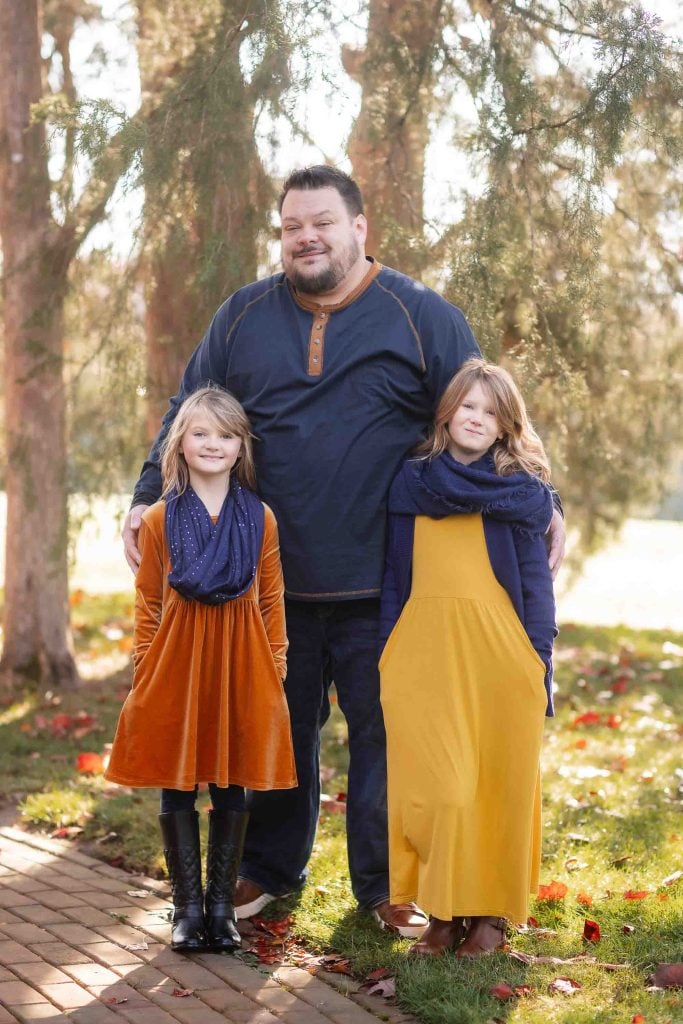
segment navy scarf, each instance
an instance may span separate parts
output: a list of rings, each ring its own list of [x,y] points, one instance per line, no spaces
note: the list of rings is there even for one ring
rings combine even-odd
[[[186,598],[211,605],[222,604],[245,593],[253,583],[263,538],[264,524],[264,508],[257,496],[233,478],[216,523],[212,522],[206,507],[190,486],[182,493],[171,492],[165,502],[165,530],[172,568],[168,578],[170,585]]]
[[[469,465],[460,464],[447,451],[431,459],[409,459],[405,461],[394,480],[389,493],[388,508],[390,513],[427,516],[438,519],[452,514],[479,513],[504,521],[529,533],[546,533],[553,513],[553,503],[550,489],[538,477],[522,472],[501,476],[496,473],[493,456],[489,453]]]

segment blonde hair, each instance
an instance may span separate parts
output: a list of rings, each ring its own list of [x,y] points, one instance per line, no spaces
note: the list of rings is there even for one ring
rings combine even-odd
[[[437,407],[434,423],[427,438],[417,449],[416,453],[425,459],[434,457],[447,450],[450,440],[448,424],[473,386],[479,383],[490,398],[503,437],[496,440],[491,448],[497,474],[504,476],[520,471],[539,476],[545,483],[550,480],[550,465],[542,443],[529,421],[524,401],[518,388],[510,374],[502,368],[476,357],[466,361],[447,386]]]
[[[171,490],[182,494],[189,484],[189,470],[181,449],[181,442],[192,418],[202,412],[218,430],[241,440],[240,452],[233,471],[241,484],[252,489],[256,487],[256,477],[249,420],[243,407],[229,392],[215,386],[200,388],[182,403],[162,447],[161,468],[164,498]]]

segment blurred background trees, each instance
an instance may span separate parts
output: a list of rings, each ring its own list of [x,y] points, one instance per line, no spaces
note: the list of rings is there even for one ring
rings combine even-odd
[[[518,3],[513,0],[352,0],[340,5],[321,0],[231,0],[96,2],[81,0],[0,0],[0,168],[3,269],[8,528],[4,672],[59,686],[74,680],[67,630],[66,494],[128,490],[181,370],[216,307],[234,288],[276,268],[274,200],[281,178],[296,164],[334,158],[355,175],[365,193],[372,255],[440,290],[463,308],[487,356],[505,362],[519,378],[553,461],[555,479],[584,552],[598,546],[627,516],[657,500],[682,441],[683,341],[680,312],[681,90],[680,47],[645,7],[616,0]],[[351,104],[350,132],[330,145],[326,122]],[[135,77],[140,103],[121,101]],[[434,202],[434,172],[445,186]]]

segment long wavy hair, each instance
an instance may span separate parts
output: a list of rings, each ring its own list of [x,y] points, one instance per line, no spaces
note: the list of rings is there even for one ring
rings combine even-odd
[[[542,443],[529,420],[523,398],[511,375],[505,370],[480,358],[474,357],[466,361],[447,386],[438,404],[434,423],[427,438],[416,448],[416,455],[425,458],[433,458],[446,450],[450,442],[448,423],[473,386],[479,383],[489,397],[498,421],[502,438],[496,440],[491,449],[497,473],[504,476],[520,471],[535,475],[548,483],[551,474],[550,465]]]
[[[161,466],[163,489],[162,498],[172,491],[182,494],[190,484],[189,470],[181,448],[182,439],[193,417],[198,414],[204,414],[212,425],[221,432],[240,439],[241,443],[240,453],[232,471],[241,484],[252,489],[257,486],[249,419],[241,404],[227,391],[215,386],[199,388],[182,403],[162,447]]]

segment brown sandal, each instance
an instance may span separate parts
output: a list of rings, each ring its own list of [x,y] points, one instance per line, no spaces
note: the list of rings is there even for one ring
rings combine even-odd
[[[462,940],[465,933],[465,919],[461,917],[454,918],[450,921],[430,917],[429,925],[418,942],[411,946],[408,954],[427,956],[439,956],[446,952],[454,949]],[[433,941],[440,932],[447,941]]]
[[[506,943],[507,923],[506,919],[501,917],[483,916],[471,918],[471,924],[466,937],[456,952],[456,958],[469,958],[492,953],[504,948]],[[484,928],[493,929],[498,932],[501,938],[498,942],[491,943],[479,938]]]

